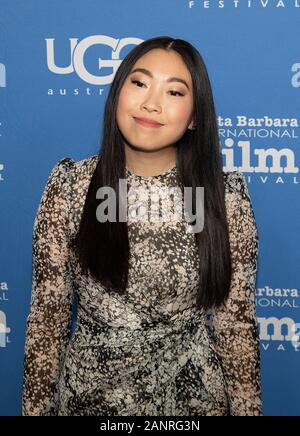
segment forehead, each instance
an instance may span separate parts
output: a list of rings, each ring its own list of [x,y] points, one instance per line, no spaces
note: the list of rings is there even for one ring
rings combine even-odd
[[[180,77],[184,79],[190,83],[192,83],[191,75],[188,69],[180,55],[174,50],[169,51],[161,49],[153,49],[141,57],[134,65],[132,69],[133,70],[136,68],[143,68],[147,69],[152,73],[154,77],[165,79],[171,76],[176,76]]]

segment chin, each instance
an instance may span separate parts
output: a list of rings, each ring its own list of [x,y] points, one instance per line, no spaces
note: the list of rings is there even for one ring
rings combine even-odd
[[[150,144],[150,145],[145,144],[129,143],[128,144],[129,146],[136,150],[143,151],[149,151],[149,152],[158,150],[162,148],[162,147],[158,145],[154,145]]]
[[[147,143],[147,141],[139,140],[140,141],[132,140],[128,139],[130,138],[126,138],[123,136],[124,141],[126,145],[136,150],[147,151],[154,151],[165,147],[164,146],[160,146],[162,145],[160,144]]]

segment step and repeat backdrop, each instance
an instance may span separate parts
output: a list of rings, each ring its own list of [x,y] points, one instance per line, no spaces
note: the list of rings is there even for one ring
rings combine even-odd
[[[300,415],[300,266],[300,216],[299,187],[300,127],[300,0],[233,0],[213,1],[193,0],[57,0],[45,1],[0,0],[0,392],[0,415],[20,415],[26,318],[29,311],[31,284],[33,222],[41,195],[52,167],[64,156],[79,160],[97,153],[100,142],[104,104],[114,75],[126,54],[136,45],[151,37],[165,35],[185,39],[197,47],[206,63],[214,92],[225,171],[241,170],[246,177],[259,231],[259,267],[256,298],[261,344],[264,415]]]

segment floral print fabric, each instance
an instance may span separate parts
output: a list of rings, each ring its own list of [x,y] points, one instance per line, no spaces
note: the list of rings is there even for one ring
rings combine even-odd
[[[109,292],[88,274],[84,276],[71,246],[71,241],[77,232],[90,180],[97,163],[98,155],[77,162],[67,157],[56,164],[49,177],[35,218],[33,237],[33,272],[31,306],[27,322],[24,368],[23,415],[150,415],[154,416],[261,415],[259,360],[259,347],[255,309],[255,288],[258,248],[258,233],[245,179],[241,172],[224,173],[226,202],[233,270],[230,295],[225,305],[211,312],[211,331],[206,327],[206,312],[196,309],[199,259],[193,233],[187,232],[187,224],[183,220],[159,222],[138,221],[129,213],[128,227],[130,246],[130,261],[128,285],[126,295]],[[130,188],[159,189],[177,186],[176,166],[157,176],[147,177],[135,175],[126,168],[126,178]],[[78,300],[76,330],[70,335],[73,299],[76,294]]]

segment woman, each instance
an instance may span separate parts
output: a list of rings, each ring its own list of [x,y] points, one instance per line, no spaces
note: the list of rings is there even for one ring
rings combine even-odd
[[[214,104],[210,82],[204,62],[198,51],[185,40],[159,37],[145,41],[133,49],[122,62],[114,78],[105,107],[103,136],[99,154],[78,162],[65,158],[55,166],[48,180],[35,220],[33,246],[33,279],[31,309],[27,323],[23,408],[23,415],[220,415],[261,415],[258,335],[254,301],[258,246],[258,233],[247,187],[243,174],[237,171],[227,174],[223,172]],[[195,187],[204,187],[204,227],[198,232],[191,231],[191,223],[185,219],[159,220],[167,203],[171,205],[171,213],[183,207],[176,196],[164,197],[165,190],[178,187],[181,191],[186,187],[193,187],[192,212],[196,211]],[[97,190],[103,187],[113,188],[117,213],[108,213],[110,219],[102,219],[112,204]],[[124,201],[119,182],[126,179],[128,214],[122,220],[119,213]],[[152,220],[139,219],[137,211],[150,205],[156,214]],[[70,335],[73,296],[77,298],[77,322],[74,334]],[[138,189],[155,194],[149,198],[135,196]],[[211,330],[207,324],[207,313],[212,315]]]

